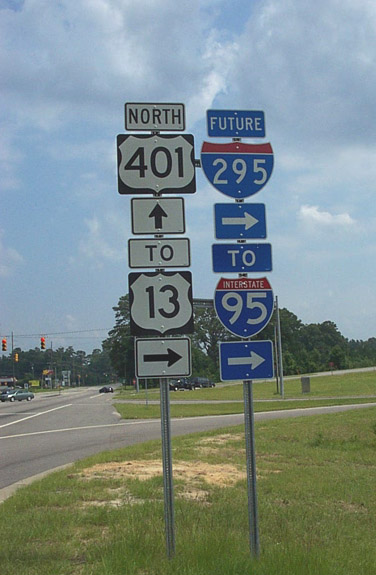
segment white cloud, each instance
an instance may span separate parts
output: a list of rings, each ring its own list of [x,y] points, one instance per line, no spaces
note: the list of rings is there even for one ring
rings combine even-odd
[[[16,249],[7,247],[4,244],[3,240],[4,232],[0,228],[0,276],[5,278],[11,276],[16,268],[23,262],[23,258]]]
[[[92,261],[101,268],[104,262],[117,262],[125,260],[126,253],[125,249],[126,243],[126,237],[124,221],[122,225],[120,219],[116,214],[105,214],[101,219],[96,216],[90,218],[85,218],[84,223],[86,230],[85,237],[79,242],[79,252]],[[123,234],[119,233],[122,229]]]
[[[327,211],[320,210],[318,206],[311,206],[305,205],[300,208],[299,214],[299,218],[306,224],[314,226],[314,225],[330,227],[331,229],[339,227],[350,227],[355,224],[355,220],[347,213],[333,215]]]

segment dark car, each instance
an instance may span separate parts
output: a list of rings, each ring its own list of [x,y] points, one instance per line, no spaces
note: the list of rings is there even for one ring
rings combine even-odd
[[[114,391],[113,387],[109,386],[105,386],[99,389],[99,393],[113,393]]]
[[[2,393],[0,397],[1,402],[10,401],[10,402],[26,400],[29,401],[34,398],[34,394],[24,389],[15,389],[13,390],[9,390]]]
[[[201,377],[194,377],[192,380],[192,385],[193,385],[198,388],[208,388],[215,387],[215,383],[207,378]]]
[[[177,390],[183,391],[187,389],[189,390],[193,389],[193,388],[189,379],[187,378],[181,378],[177,379],[174,379],[169,381],[169,387],[170,391],[179,391]]]

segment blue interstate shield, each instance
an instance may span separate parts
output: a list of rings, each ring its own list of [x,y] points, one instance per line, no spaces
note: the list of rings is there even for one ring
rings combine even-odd
[[[215,310],[218,318],[226,329],[233,334],[243,338],[249,338],[263,330],[270,320],[272,316],[274,307],[274,299],[272,289],[267,278],[254,279],[250,278],[221,278],[216,287],[214,299]]]
[[[210,183],[219,191],[232,198],[245,198],[253,195],[261,190],[269,180],[273,169],[274,161],[273,151],[270,143],[260,144],[248,144],[241,142],[232,142],[223,144],[217,143],[203,142],[201,153],[201,164],[204,172]]]

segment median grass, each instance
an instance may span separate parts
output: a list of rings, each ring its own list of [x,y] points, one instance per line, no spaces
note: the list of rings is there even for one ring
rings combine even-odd
[[[285,381],[285,396],[283,400],[276,392],[275,382],[253,382],[254,406],[255,412],[311,407],[317,407],[335,405],[344,405],[376,401],[376,370],[374,371],[336,375],[316,376],[311,378],[311,392],[307,394],[302,394],[300,378]],[[244,409],[243,404],[243,383],[237,383],[208,389],[201,389],[194,391],[187,391],[170,392],[171,417],[192,417],[208,415],[220,415],[242,413]],[[160,408],[152,402],[159,399],[159,388],[137,393],[129,391],[117,393],[116,399],[120,400],[125,399],[127,403],[116,402],[115,407],[124,419],[140,419],[155,418],[160,416]],[[189,400],[191,404],[180,404],[179,400]]]
[[[257,561],[249,553],[244,428],[240,426],[172,439],[175,513],[176,552],[171,560],[167,560],[164,533],[163,484],[160,441],[155,441],[91,457],[20,490],[0,506],[0,528],[3,535],[0,557],[1,575],[243,575],[248,572],[257,575],[370,575],[375,572],[376,552],[374,529],[376,517],[376,407],[344,413],[274,421],[256,422],[256,456],[261,554]]]

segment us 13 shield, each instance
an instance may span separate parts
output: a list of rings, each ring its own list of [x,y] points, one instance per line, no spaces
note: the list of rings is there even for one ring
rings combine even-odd
[[[201,153],[201,165],[206,176],[212,185],[219,191],[233,198],[245,198],[253,195],[262,189],[268,181],[272,173],[274,162],[273,150],[270,143],[260,144],[249,144],[241,142],[217,143],[203,142]]]
[[[271,319],[274,307],[274,301],[272,289],[267,278],[254,279],[250,278],[221,278],[217,285],[215,292],[214,301],[215,310],[219,319],[226,329],[232,333],[243,338],[248,338],[262,331]]]

